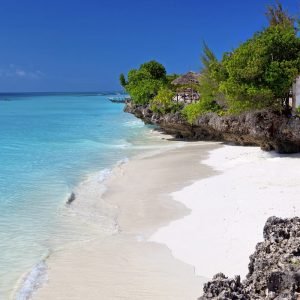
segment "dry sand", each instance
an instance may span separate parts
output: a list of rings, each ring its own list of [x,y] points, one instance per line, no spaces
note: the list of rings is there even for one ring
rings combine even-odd
[[[64,300],[73,299],[96,300],[124,299],[179,300],[196,299],[200,296],[203,282],[208,279],[194,275],[194,267],[186,264],[172,256],[171,251],[164,245],[146,240],[161,227],[166,226],[172,221],[183,217],[189,214],[190,210],[180,203],[172,200],[171,193],[193,183],[196,179],[205,178],[216,173],[209,167],[199,162],[207,157],[209,150],[220,147],[217,143],[198,143],[187,143],[184,147],[180,147],[152,156],[136,158],[127,163],[116,168],[106,183],[107,190],[102,197],[97,189],[90,189],[85,192],[80,191],[73,205],[73,210],[83,217],[88,217],[90,212],[92,222],[96,222],[97,216],[105,214],[107,220],[102,220],[99,225],[109,228],[115,223],[115,231],[107,231],[112,234],[102,234],[96,239],[53,253],[46,261],[48,268],[48,280],[34,295],[33,300]],[[110,225],[108,220],[114,220]]]
[[[220,172],[215,176],[210,177],[198,181],[172,194],[174,199],[191,209],[191,214],[181,219],[176,220],[155,233],[150,240],[166,244],[175,256],[182,261],[195,266],[196,274],[204,276],[211,277],[218,272],[222,272],[231,277],[239,274],[244,278],[248,271],[249,256],[254,252],[256,244],[263,240],[263,227],[268,217],[273,216],[286,218],[300,216],[300,154],[280,155],[273,152],[265,152],[256,147],[227,146],[211,151],[208,159],[201,162]]]

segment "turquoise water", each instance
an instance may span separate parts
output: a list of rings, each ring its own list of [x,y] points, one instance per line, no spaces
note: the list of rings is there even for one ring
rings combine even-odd
[[[54,245],[58,245],[66,240],[66,236],[71,240],[86,237],[73,234],[77,229],[65,222],[62,216],[62,209],[68,196],[75,186],[89,174],[106,168],[110,168],[118,161],[138,152],[139,147],[147,144],[149,129],[131,115],[123,112],[123,104],[112,104],[105,95],[89,94],[0,94],[0,276],[0,299],[7,299],[20,276],[49,253]]]

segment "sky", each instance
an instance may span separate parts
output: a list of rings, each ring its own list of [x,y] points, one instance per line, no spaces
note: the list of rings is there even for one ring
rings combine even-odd
[[[183,73],[191,70],[199,71],[201,67],[200,60],[201,50],[204,40],[220,58],[223,52],[230,51],[267,25],[264,13],[267,5],[274,2],[270,0],[122,0],[0,0],[0,92],[24,92],[99,91],[120,90],[119,74],[127,72],[145,62],[154,59],[163,64],[169,73]],[[300,0],[281,0],[282,4],[291,14],[300,16]]]

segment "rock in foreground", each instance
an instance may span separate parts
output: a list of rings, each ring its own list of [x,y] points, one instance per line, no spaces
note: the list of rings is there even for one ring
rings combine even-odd
[[[241,283],[239,275],[232,279],[227,278],[224,274],[220,273],[214,276],[213,280],[205,284],[203,296],[198,300],[233,300],[237,299],[250,300],[255,299],[296,300],[300,300],[300,218],[296,217],[291,219],[281,219],[276,217],[272,217],[267,220],[264,229],[264,242],[257,244],[254,254],[250,256],[249,272],[245,280]]]

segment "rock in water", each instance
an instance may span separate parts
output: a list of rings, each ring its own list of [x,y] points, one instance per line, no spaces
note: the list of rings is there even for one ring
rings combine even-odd
[[[66,203],[68,205],[70,205],[76,198],[76,196],[74,192],[72,192],[69,197]]]
[[[200,300],[224,300],[237,299],[250,300],[254,299],[295,300],[300,300],[300,218],[296,217],[291,219],[283,219],[275,217],[270,217],[267,221],[264,228],[264,242],[257,244],[255,252],[250,257],[249,272],[246,278],[242,283],[238,276],[234,279],[228,279],[224,274],[220,273],[214,276],[213,280],[205,284],[203,289],[204,293]]]

